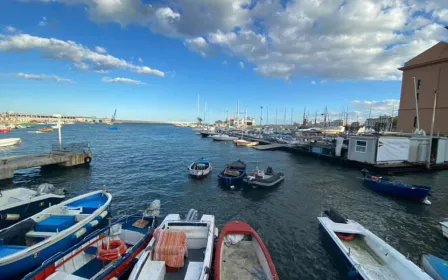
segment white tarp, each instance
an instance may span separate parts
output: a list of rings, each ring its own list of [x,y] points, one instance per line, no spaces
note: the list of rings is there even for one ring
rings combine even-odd
[[[407,161],[409,156],[410,140],[409,138],[393,137],[380,137],[378,141],[377,158],[376,162],[396,162]]]

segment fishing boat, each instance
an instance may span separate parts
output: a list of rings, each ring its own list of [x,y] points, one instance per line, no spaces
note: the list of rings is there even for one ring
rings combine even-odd
[[[24,277],[24,280],[63,279],[114,279],[118,279],[132,267],[136,258],[148,244],[152,237],[156,222],[156,217],[146,215],[146,212],[140,211],[132,215],[125,216],[120,218],[109,226],[94,232],[72,247],[58,254],[46,261],[38,268]]]
[[[249,175],[244,178],[243,183],[247,186],[249,186],[253,188],[267,188],[272,187],[277,185],[284,180],[285,176],[282,172],[274,173],[272,167],[268,167],[266,170],[260,169],[257,168],[253,175]]]
[[[0,133],[7,133],[11,132],[11,128],[2,126],[0,128]]]
[[[191,176],[199,179],[205,177],[212,171],[212,167],[209,161],[204,158],[200,158],[200,159],[190,164],[190,166],[188,168]]]
[[[448,261],[442,259],[430,254],[423,254],[421,257],[421,265],[425,272],[435,280],[447,280],[448,278]]]
[[[242,139],[236,139],[238,140],[234,140],[235,145],[238,146],[242,146],[249,147],[256,146],[260,143],[257,141],[249,141]]]
[[[52,125],[51,128],[54,129],[58,129],[62,127],[62,124],[55,124],[57,125]]]
[[[387,178],[380,177],[374,176],[369,175],[368,170],[364,169],[362,171],[364,178],[364,183],[370,188],[375,191],[398,197],[406,199],[420,202],[429,205],[432,203],[428,200],[428,196],[430,195],[431,187],[426,186],[414,185],[406,185],[399,182],[392,181]]]
[[[19,145],[23,142],[22,141],[20,138],[7,138],[5,139],[0,139],[0,147],[4,147],[8,146]]]
[[[336,250],[341,254],[350,271],[349,273],[350,279],[363,279],[367,280],[372,279],[409,280],[430,280],[432,278],[424,272],[416,265],[387,243],[355,221],[349,220],[343,217],[334,210],[329,210],[324,212],[325,216],[318,217],[321,227],[332,242],[336,246]]]
[[[41,211],[46,208],[59,203],[65,199],[65,195],[53,193],[54,189],[53,185],[49,184],[42,184],[35,190],[24,188],[17,188],[0,191],[0,229],[8,227]]]
[[[110,130],[118,130],[118,127],[114,124],[116,119],[117,109],[115,109],[114,114],[112,116],[111,121],[108,128]]]
[[[289,145],[293,145],[298,143],[297,140],[290,136],[286,135],[287,136],[283,136],[279,138],[277,138],[277,141],[280,143],[288,144]]]
[[[210,137],[215,141],[233,141],[238,139],[238,137],[228,136],[230,135],[224,134],[217,134]]]
[[[2,240],[0,247],[0,274],[2,278],[17,278],[41,265],[42,263],[59,252],[64,251],[82,240],[83,237],[97,228],[99,224],[109,213],[109,206],[112,198],[111,194],[105,191],[94,191],[68,200],[48,208],[39,213],[0,231],[0,240]]]
[[[257,279],[263,279],[270,280],[279,279],[273,262],[268,251],[261,238],[251,226],[244,222],[240,221],[231,221],[224,225],[218,239],[215,257],[214,276],[214,280],[234,280]]]
[[[129,280],[204,280],[209,279],[211,272],[214,240],[217,235],[217,230],[215,227],[215,218],[211,215],[203,215],[199,221],[197,218],[197,210],[191,209],[185,219],[181,219],[180,214],[169,214],[155,231],[153,237],[136,264],[130,275]]]
[[[236,187],[241,185],[242,182],[246,175],[246,164],[240,160],[238,160],[227,165],[223,171],[219,174],[218,175],[218,180],[221,185],[232,188],[232,189]]]
[[[440,222],[442,230],[443,236],[446,238],[448,238],[448,219],[443,220],[445,221]]]
[[[54,131],[53,130],[53,128],[51,127],[44,127],[46,128],[42,128],[38,129],[38,132],[42,133],[46,133]]]

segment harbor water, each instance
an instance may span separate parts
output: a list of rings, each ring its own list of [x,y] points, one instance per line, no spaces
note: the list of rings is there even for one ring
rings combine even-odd
[[[338,265],[324,244],[316,217],[324,210],[331,207],[362,224],[416,263],[422,253],[430,253],[448,260],[448,241],[443,239],[439,223],[444,218],[448,218],[448,171],[400,175],[396,178],[406,183],[428,185],[433,188],[430,206],[387,197],[374,192],[363,185],[360,171],[314,158],[280,151],[258,151],[252,148],[236,147],[230,142],[217,142],[195,135],[191,128],[179,128],[168,125],[126,124],[118,125],[119,130],[111,131],[104,125],[64,125],[62,133],[64,143],[89,141],[94,155],[90,168],[83,167],[41,171],[37,168],[16,172],[13,182],[0,182],[0,188],[21,187],[35,188],[42,183],[50,183],[60,188],[66,188],[70,197],[98,189],[107,189],[113,193],[112,215],[130,214],[137,209],[146,209],[154,198],[162,201],[162,214],[175,213],[186,214],[190,208],[195,208],[201,213],[214,214],[219,228],[228,220],[242,220],[248,222],[261,236],[270,252],[281,279],[339,279],[347,276],[339,272]],[[277,172],[282,172],[287,176],[282,185],[270,190],[228,190],[220,188],[217,183],[217,175],[227,163],[240,159],[248,163],[248,171],[254,170],[257,165],[264,168],[271,166]],[[49,151],[51,144],[57,143],[57,131],[50,133],[28,133],[32,129],[16,130],[0,137],[20,137],[24,141],[20,147],[0,149],[0,157]],[[212,163],[213,171],[210,176],[199,181],[188,177],[187,165],[199,157],[205,157]]]

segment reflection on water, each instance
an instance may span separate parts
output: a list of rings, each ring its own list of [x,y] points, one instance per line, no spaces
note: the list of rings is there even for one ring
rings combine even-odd
[[[202,212],[216,215],[217,225],[221,227],[227,220],[243,219],[253,226],[264,240],[272,256],[281,279],[339,279],[338,265],[324,247],[319,233],[317,217],[322,211],[331,207],[359,222],[416,262],[422,252],[428,252],[448,259],[448,242],[442,238],[438,222],[448,216],[448,172],[413,174],[396,177],[404,182],[429,185],[433,187],[432,205],[428,206],[379,195],[363,185],[358,171],[314,158],[277,151],[258,151],[254,149],[237,147],[227,142],[216,142],[195,135],[190,128],[177,128],[166,125],[130,125],[119,125],[119,130],[113,132],[103,125],[67,125],[63,127],[63,139],[65,143],[87,141],[91,142],[94,157],[90,168],[77,168],[54,170],[31,169],[16,175],[13,180],[15,185],[34,188],[41,183],[51,183],[58,187],[67,188],[69,198],[90,191],[106,188],[112,192],[114,213],[124,214],[147,208],[153,199],[162,200],[162,213],[187,213],[190,208],[195,208]],[[276,172],[283,172],[286,177],[283,183],[271,190],[256,189],[252,190],[229,190],[218,187],[217,174],[230,162],[239,159],[246,161],[250,172],[257,166],[272,166]],[[28,133],[24,130],[15,130],[6,137],[20,137],[23,141],[22,146],[0,153],[1,156],[48,151],[51,144],[57,143],[57,132],[37,134]],[[202,180],[194,180],[188,176],[187,164],[200,157],[208,158],[213,166],[212,174]],[[10,183],[2,183],[1,188],[12,187]]]

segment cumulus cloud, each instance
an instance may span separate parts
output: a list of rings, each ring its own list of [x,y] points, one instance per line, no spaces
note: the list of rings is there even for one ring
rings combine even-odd
[[[46,80],[60,82],[74,82],[70,79],[64,78],[54,75],[38,74],[30,74],[19,72],[20,73],[11,74],[9,75],[19,78],[31,80],[42,81]]]
[[[13,33],[16,32],[17,29],[14,27],[10,25],[5,27],[5,31],[9,33]]]
[[[243,69],[245,68],[244,62],[240,61],[239,64],[240,68]]]
[[[103,54],[107,53],[107,50],[103,47],[97,46],[93,49],[97,52]]]
[[[43,27],[47,25],[48,24],[47,19],[46,17],[41,17],[43,18],[39,21],[38,26]]]
[[[120,77],[112,78],[108,77],[104,77],[100,80],[103,82],[108,83],[121,83],[139,85],[144,85],[146,84],[141,81],[127,78]]]
[[[140,57],[139,56],[138,61],[141,63],[143,63],[143,59]]]
[[[202,56],[208,56],[212,54],[213,52],[212,48],[203,37],[198,37],[194,38],[189,38],[185,39],[184,44],[190,50],[198,53]]]
[[[391,115],[392,111],[393,108],[396,116],[396,113],[399,106],[399,100],[393,99],[385,99],[387,100],[373,101],[366,101],[356,100],[350,101],[350,104],[366,116],[371,112],[372,117],[376,116],[385,115]]]
[[[114,69],[123,69],[142,74],[154,75],[164,77],[164,72],[145,66],[138,66],[119,58],[90,49],[82,45],[72,41],[65,41],[53,38],[46,38],[34,36],[27,34],[17,34],[19,35],[0,36],[0,51],[11,52],[21,52],[33,50],[37,50],[41,52],[44,57],[72,62],[76,68],[87,71],[108,71]]]

